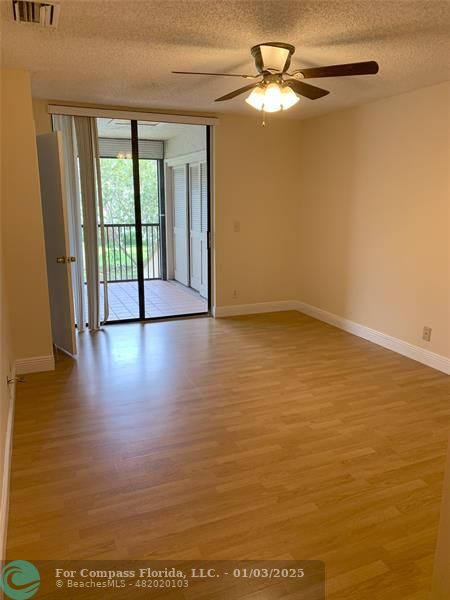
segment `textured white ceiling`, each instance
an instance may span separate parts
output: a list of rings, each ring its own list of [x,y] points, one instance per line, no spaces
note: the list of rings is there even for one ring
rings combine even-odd
[[[213,99],[247,83],[242,79],[172,75],[171,70],[197,70],[232,72],[255,72],[250,46],[269,41],[283,41],[297,46],[291,68],[377,59],[381,72],[374,76],[315,80],[318,85],[331,91],[330,95],[319,100],[303,100],[286,114],[300,118],[404,92],[450,79],[450,2],[440,0],[301,1],[293,0],[75,0],[60,0],[61,12],[57,31],[12,22],[10,0],[2,0],[2,59],[4,67],[29,69],[32,73],[33,92],[36,97],[59,100],[214,113],[227,112],[257,113],[244,102],[245,95],[228,102],[215,104]]]

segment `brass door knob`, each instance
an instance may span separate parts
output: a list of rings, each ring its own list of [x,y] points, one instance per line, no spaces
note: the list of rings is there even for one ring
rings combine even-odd
[[[71,262],[76,262],[76,257],[74,256],[61,256],[56,258],[56,262],[60,264],[63,264]]]

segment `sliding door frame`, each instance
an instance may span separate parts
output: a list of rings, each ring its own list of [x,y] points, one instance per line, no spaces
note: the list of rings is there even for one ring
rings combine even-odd
[[[133,174],[134,202],[135,218],[136,242],[137,274],[138,282],[139,320],[145,320],[145,292],[144,279],[143,254],[142,219],[140,185],[139,156],[138,129],[138,124],[136,120],[131,120],[131,132],[132,152]]]
[[[212,246],[211,241],[212,237],[211,230],[212,217],[211,168],[211,125],[205,125],[206,147],[207,193],[207,258],[208,288],[207,308],[204,312],[169,315],[162,317],[146,316],[145,299],[145,286],[143,260],[142,218],[139,161],[139,148],[138,123],[137,119],[131,119],[131,137],[133,172],[134,204],[135,218],[138,291],[139,317],[135,318],[105,321],[105,325],[111,325],[127,323],[161,321],[189,318],[208,317],[212,315]],[[157,164],[160,223],[160,260],[162,280],[167,278],[166,220],[167,202],[165,191],[165,169],[163,160],[158,160]],[[188,224],[190,210],[188,200]]]
[[[160,237],[160,269],[161,279],[166,282],[167,278],[167,250],[166,245],[167,241],[166,226],[167,221],[166,216],[167,208],[164,169],[164,160],[159,158],[157,165],[158,184],[159,206]]]
[[[212,150],[213,146],[213,129],[210,125],[206,125],[206,158],[207,180],[207,257],[208,262],[207,266],[208,280],[208,314],[213,316],[212,303],[212,284],[213,276],[212,253],[212,229],[213,217],[212,213],[213,209],[213,196],[212,192],[213,156]]]

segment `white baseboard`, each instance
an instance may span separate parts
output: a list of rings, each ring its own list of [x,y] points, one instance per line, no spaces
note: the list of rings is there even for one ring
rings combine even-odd
[[[264,313],[297,310],[297,301],[274,301],[272,302],[268,302],[249,304],[236,305],[216,306],[214,310],[214,316],[218,318],[243,315]]]
[[[44,356],[33,357],[21,359],[17,359],[15,363],[15,370],[18,375],[23,374],[54,370],[55,366],[54,355],[48,355]]]
[[[286,301],[267,302],[251,304],[219,306],[214,308],[214,316],[218,318],[263,313],[295,310],[332,325],[345,331],[424,364],[444,373],[450,375],[450,358],[435,353],[423,348],[360,324],[340,316],[299,301],[290,300]]]
[[[10,392],[10,396],[7,400],[9,407],[6,427],[3,466],[1,488],[0,513],[0,561],[4,561],[6,557],[6,547],[8,519],[9,505],[10,477],[12,457],[12,442],[14,415],[15,397],[15,384],[11,384]],[[15,373],[13,370],[10,377],[15,378]]]
[[[352,334],[365,339],[390,350],[450,375],[450,358],[435,353],[423,348],[360,324],[316,307],[302,302],[297,302],[297,310],[312,317],[325,322]]]

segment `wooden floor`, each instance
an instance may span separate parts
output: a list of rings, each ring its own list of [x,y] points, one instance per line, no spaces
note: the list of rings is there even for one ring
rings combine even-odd
[[[17,393],[8,548],[8,558],[154,558],[259,559],[274,558],[323,559],[327,566],[327,600],[423,600],[428,597],[436,538],[450,411],[450,377],[298,313],[289,312],[219,320],[199,319],[174,322],[111,326],[96,334],[82,334],[78,361],[60,357],[56,372],[31,375]]]

